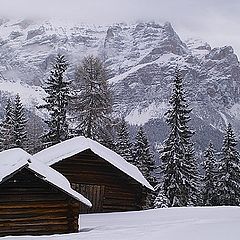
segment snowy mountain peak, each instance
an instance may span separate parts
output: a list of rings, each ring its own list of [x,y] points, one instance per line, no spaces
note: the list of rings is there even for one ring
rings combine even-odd
[[[240,68],[238,59],[232,47],[228,46],[211,49],[209,44],[201,40],[192,39],[182,40],[170,23],[143,22],[131,24],[119,23],[108,26],[100,26],[71,22],[65,22],[57,20],[28,20],[0,19],[0,72],[2,76],[0,87],[3,93],[15,93],[20,90],[11,86],[15,83],[35,90],[40,102],[42,97],[41,85],[48,76],[53,58],[59,52],[65,54],[70,64],[68,71],[68,78],[73,79],[75,66],[88,54],[100,55],[109,69],[109,82],[114,92],[115,106],[114,104],[115,115],[124,115],[131,124],[144,124],[149,131],[153,142],[161,142],[166,132],[162,131],[157,133],[156,129],[163,125],[164,117],[170,93],[172,76],[176,67],[180,68],[184,76],[184,84],[189,94],[189,99],[193,108],[193,125],[200,132],[199,139],[207,137],[202,134],[206,130],[214,136],[217,143],[222,131],[225,127],[226,121],[232,122],[237,131],[240,132],[240,125],[237,119],[239,114],[235,114],[239,102],[240,76]]]

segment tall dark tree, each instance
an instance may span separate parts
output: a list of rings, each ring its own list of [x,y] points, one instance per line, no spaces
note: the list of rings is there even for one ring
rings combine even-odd
[[[0,125],[0,146],[1,150],[6,150],[13,147],[14,146],[13,141],[13,119],[13,105],[10,98],[9,98],[5,107],[5,109],[4,114],[5,112],[4,118]]]
[[[164,194],[169,200],[170,206],[182,206],[197,205],[199,200],[199,179],[200,181],[196,160],[194,156],[194,151],[193,144],[191,139],[194,133],[189,127],[188,123],[190,120],[190,114],[192,110],[189,107],[186,101],[185,94],[183,87],[183,79],[179,70],[175,72],[173,91],[169,102],[170,104],[170,109],[166,112],[167,119],[166,121],[170,128],[170,133],[168,137],[164,142],[164,146],[161,152],[162,169],[163,179],[163,188]]]
[[[63,55],[58,55],[55,60],[55,62],[51,71],[50,76],[45,83],[44,89],[47,95],[44,99],[46,104],[40,106],[37,108],[42,108],[48,110],[49,118],[45,122],[48,126],[48,131],[42,138],[45,147],[53,145],[65,140],[68,138],[68,125],[66,117],[67,115],[67,109],[70,97],[70,90],[69,86],[70,82],[65,79],[65,74],[68,65],[66,60]]]
[[[215,151],[213,147],[213,145],[210,141],[209,145],[204,154],[204,159],[203,166],[204,170],[203,185],[203,204],[207,206],[214,206],[218,204],[217,201],[216,185],[217,177],[217,168],[216,170],[217,165],[217,161],[215,155]]]
[[[44,134],[44,130],[46,127],[44,123],[43,125],[42,118],[40,118],[38,112],[37,114],[36,108],[37,102],[35,102],[31,108],[28,113],[28,122],[27,127],[28,125],[28,131],[29,147],[28,151],[30,154],[34,154],[42,150],[43,148],[42,139],[38,137],[41,136]]]
[[[158,192],[157,196],[154,201],[154,208],[168,208],[169,206],[169,200],[165,195],[164,191],[160,183],[157,188]]]
[[[128,128],[126,121],[122,118],[117,127],[116,135],[115,150],[118,154],[122,156],[125,160],[132,164],[134,164],[133,149],[133,147],[130,141],[130,138]]]
[[[111,131],[111,121],[110,116],[112,108],[111,96],[106,77],[106,69],[104,66],[102,61],[97,57],[92,56],[88,56],[83,59],[81,64],[76,71],[76,80],[77,88],[75,92],[76,96],[73,103],[73,107],[75,112],[75,116],[78,120],[79,123],[76,129],[77,134],[80,134],[92,139],[97,140],[108,145],[108,142],[111,141],[112,136]]]
[[[237,150],[237,143],[231,124],[228,124],[226,131],[222,149],[222,157],[220,160],[218,168],[218,177],[217,190],[219,198],[219,205],[227,205],[240,206],[240,163],[239,154]]]
[[[28,142],[26,126],[27,122],[27,118],[26,120],[24,109],[19,95],[17,94],[14,102],[13,115],[12,113],[13,129],[13,147],[17,147],[22,148],[26,150],[28,149]]]
[[[150,147],[149,142],[143,129],[143,127],[140,127],[136,136],[136,138],[134,146],[134,163],[139,169],[150,184],[151,184],[154,188],[157,183],[156,177],[154,175],[154,171],[156,167],[154,159],[152,154],[150,150]],[[154,192],[149,192],[148,194],[145,208],[152,208],[154,204],[154,201],[156,196]]]

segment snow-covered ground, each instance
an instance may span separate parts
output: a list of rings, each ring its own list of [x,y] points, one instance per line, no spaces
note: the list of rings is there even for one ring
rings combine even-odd
[[[35,237],[29,236],[15,237],[5,237],[0,239],[7,240],[45,240],[49,239],[54,240],[76,240],[80,239],[89,240],[158,240],[229,240],[240,240],[240,207],[218,207],[212,208],[201,207],[197,208],[178,208],[151,210],[146,211],[122,213],[100,214],[81,215],[81,232],[74,234],[59,235]]]

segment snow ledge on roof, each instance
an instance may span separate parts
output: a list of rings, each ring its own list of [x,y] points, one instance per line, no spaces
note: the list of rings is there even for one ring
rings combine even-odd
[[[20,169],[24,167],[36,173],[42,177],[41,179],[53,185],[62,191],[79,201],[90,207],[92,206],[91,202],[81,194],[77,192],[72,189],[70,184],[66,178],[61,174],[55,170],[41,162],[37,160],[31,155],[19,148],[10,149],[2,152],[0,152],[0,185],[4,180],[5,178],[16,172]]]
[[[49,166],[53,165],[55,163],[89,149],[96,154],[129,176],[144,186],[154,191],[154,189],[144,177],[137,167],[129,163],[123,158],[118,154],[111,150],[105,147],[99,143],[91,139],[80,136],[81,137],[76,137],[62,142],[53,146],[43,150],[34,155],[35,158]]]

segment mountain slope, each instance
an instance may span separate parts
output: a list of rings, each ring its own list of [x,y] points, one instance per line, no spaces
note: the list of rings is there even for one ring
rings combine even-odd
[[[189,96],[189,100],[193,109],[192,124],[196,131],[195,139],[199,150],[203,149],[211,138],[218,148],[221,144],[222,134],[227,122],[231,122],[239,134],[240,132],[240,107],[239,98],[240,76],[240,67],[238,59],[231,46],[211,49],[208,44],[200,40],[189,39],[184,42],[175,32],[170,23],[160,24],[152,22],[129,24],[120,23],[109,26],[98,26],[52,20],[46,21],[14,20],[1,19],[0,24],[1,37],[0,42],[0,71],[3,77],[0,77],[0,88],[3,92],[18,92],[11,87],[2,87],[8,82],[20,84],[26,87],[30,87],[38,94],[30,94],[25,102],[32,102],[32,98],[36,98],[31,105],[40,102],[44,92],[40,89],[43,82],[48,76],[54,56],[59,52],[65,54],[70,64],[68,72],[69,79],[73,79],[75,66],[79,63],[82,58],[88,54],[97,54],[103,59],[109,70],[109,81],[114,94],[114,110],[116,116],[124,116],[130,124],[144,125],[148,130],[151,141],[157,146],[161,144],[167,133],[164,121],[164,114],[167,108],[171,89],[172,77],[176,68],[179,67],[184,76],[184,83]]]

